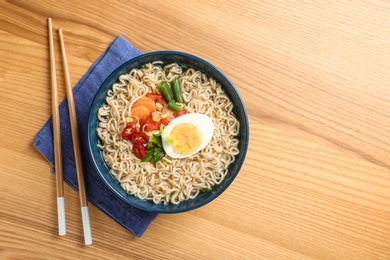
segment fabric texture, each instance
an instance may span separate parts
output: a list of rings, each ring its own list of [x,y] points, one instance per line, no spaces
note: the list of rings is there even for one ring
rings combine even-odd
[[[79,130],[81,149],[85,179],[86,189],[88,201],[137,237],[141,237],[158,214],[145,211],[135,208],[116,196],[106,185],[98,174],[94,167],[88,151],[87,136],[87,126],[90,106],[97,91],[104,81],[115,69],[128,60],[141,54],[143,54],[120,35],[96,61],[90,68],[73,89],[73,92]],[[61,126],[61,138],[64,181],[75,190],[78,191],[77,176],[75,167],[73,147],[68,110],[66,98],[59,106]],[[34,145],[53,166],[53,173],[55,173],[54,160],[54,150],[52,124],[52,118],[50,118],[39,132],[34,141]],[[65,193],[65,204],[67,202]]]

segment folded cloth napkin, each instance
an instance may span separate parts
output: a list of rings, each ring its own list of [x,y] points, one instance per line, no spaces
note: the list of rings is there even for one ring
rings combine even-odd
[[[83,161],[86,189],[88,201],[94,205],[137,237],[141,237],[153,220],[156,218],[157,214],[141,210],[131,206],[116,196],[106,185],[95,170],[88,152],[87,137],[87,127],[89,111],[92,102],[96,92],[103,82],[115,69],[128,60],[141,54],[141,52],[122,37],[120,35],[108,48],[90,68],[73,89],[74,100],[76,108],[77,118],[79,130],[81,150]],[[67,100],[65,100],[59,105],[61,125],[61,137],[64,181],[70,186],[77,191],[78,189],[71,132],[70,127]],[[37,135],[34,141],[36,147],[52,165],[54,165],[52,118],[50,118]],[[55,169],[53,166],[53,172],[55,173]]]

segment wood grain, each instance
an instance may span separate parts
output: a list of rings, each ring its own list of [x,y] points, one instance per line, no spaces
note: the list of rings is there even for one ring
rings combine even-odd
[[[85,1],[0,1],[0,126],[1,132],[0,155],[0,259],[7,259],[237,259],[390,259],[390,137],[389,133],[390,117],[390,4],[386,1],[180,1]],[[174,215],[160,215],[152,224],[141,239],[137,239],[90,204],[90,214],[94,244],[90,247],[84,247],[78,194],[66,185],[67,236],[57,237],[55,177],[49,172],[51,167],[33,146],[33,139],[51,114],[49,60],[46,24],[47,17],[53,17],[53,29],[62,28],[66,42],[71,81],[75,84],[114,39],[120,34],[143,52],[169,49],[188,52],[206,59],[221,69],[235,84],[247,108],[250,124],[250,143],[246,161],[235,182],[219,198],[202,208],[186,213]],[[58,80],[59,101],[66,97],[65,83]],[[56,55],[57,79],[63,79],[59,51]]]

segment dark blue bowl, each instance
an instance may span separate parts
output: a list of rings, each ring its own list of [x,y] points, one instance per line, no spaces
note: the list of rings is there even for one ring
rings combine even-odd
[[[119,67],[107,78],[99,89],[93,101],[90,111],[88,122],[88,138],[90,154],[95,167],[101,177],[111,190],[120,198],[127,202],[131,205],[144,210],[152,212],[165,213],[177,213],[192,210],[200,207],[208,203],[222,194],[233,181],[242,167],[248,149],[249,131],[249,127],[247,115],[242,99],[236,89],[228,78],[214,66],[208,62],[198,57],[186,53],[171,51],[161,51],[141,55],[128,61]],[[97,146],[99,140],[96,130],[98,126],[98,120],[97,116],[98,110],[105,102],[107,91],[112,88],[112,85],[117,82],[120,75],[128,73],[131,69],[140,67],[145,64],[154,61],[163,61],[164,65],[169,63],[176,62],[180,64],[185,64],[201,71],[211,77],[220,83],[234,105],[234,113],[240,122],[239,147],[240,152],[236,157],[234,162],[229,167],[227,176],[222,183],[216,186],[209,192],[200,194],[194,199],[188,201],[182,202],[178,205],[168,204],[155,204],[150,201],[141,200],[133,196],[129,196],[109,172],[108,168],[103,160],[101,152]]]

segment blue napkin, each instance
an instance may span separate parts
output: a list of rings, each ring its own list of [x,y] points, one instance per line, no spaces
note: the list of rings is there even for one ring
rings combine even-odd
[[[142,53],[122,37],[120,35],[98,59],[73,89],[74,100],[76,108],[77,118],[79,130],[87,195],[88,201],[94,205],[118,223],[137,237],[141,237],[153,220],[156,218],[157,214],[141,210],[131,206],[116,196],[106,185],[96,171],[89,155],[87,143],[87,126],[89,111],[92,102],[96,92],[103,82],[115,69],[128,60]],[[64,100],[59,107],[60,112],[63,166],[64,181],[75,190],[78,191],[77,176],[75,168],[73,147],[69,119],[67,100]],[[36,147],[53,166],[54,163],[52,120],[51,117],[37,135],[34,141]],[[55,172],[54,166],[52,171]]]

